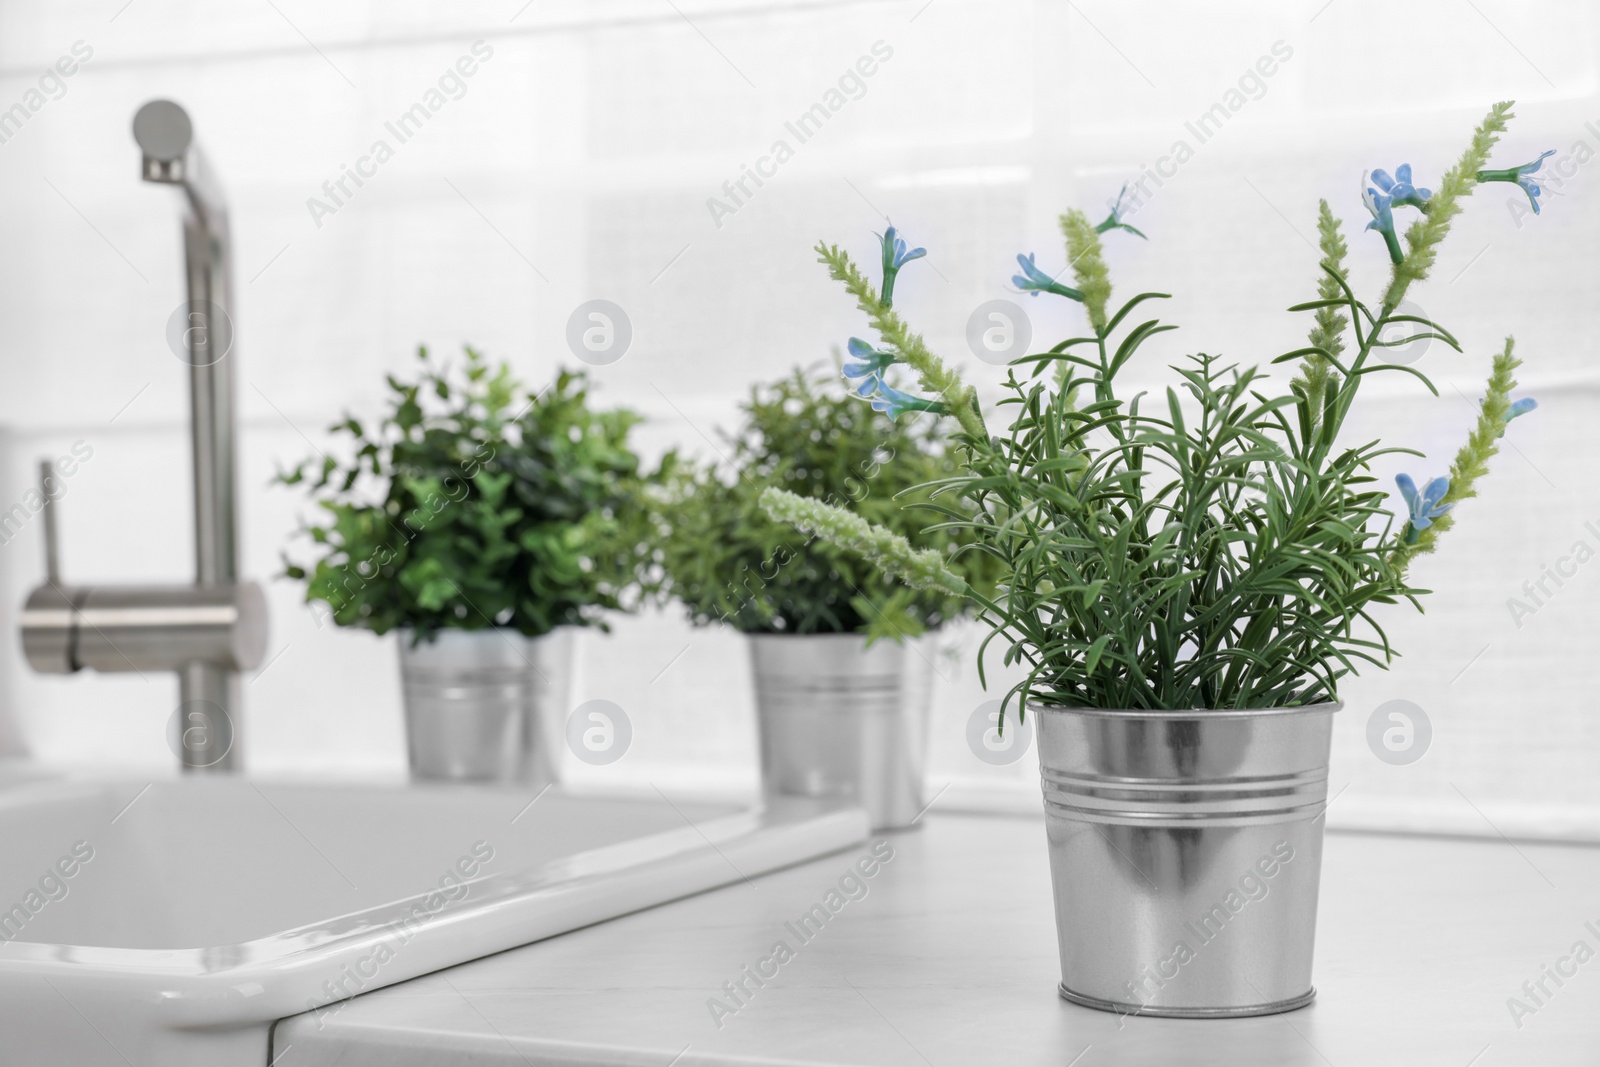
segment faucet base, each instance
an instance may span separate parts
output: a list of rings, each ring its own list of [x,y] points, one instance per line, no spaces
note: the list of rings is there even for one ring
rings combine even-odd
[[[178,754],[184,772],[229,772],[242,770],[238,744],[242,695],[238,673],[218,664],[196,661],[179,667],[180,704],[169,732],[169,742]]]

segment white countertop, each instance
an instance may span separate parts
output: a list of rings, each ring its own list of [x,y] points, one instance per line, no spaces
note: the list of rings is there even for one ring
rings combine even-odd
[[[1068,1004],[1055,993],[1059,976],[1042,820],[934,813],[921,831],[886,837],[895,854],[839,913],[805,943],[787,926],[823,899],[871,845],[480,960],[356,998],[335,1015],[295,1017],[276,1026],[274,1067],[441,1067],[495,1065],[658,1067],[807,1064],[901,1067],[1105,1067],[1132,1064],[1238,1067],[1596,1065],[1600,1059],[1600,847],[1332,833],[1326,839],[1313,1006],[1283,1015],[1220,1022],[1125,1018]],[[737,1012],[715,1021],[708,1001],[772,953],[781,939],[795,952]],[[1522,991],[1580,941],[1596,952],[1559,986],[1547,977],[1541,1006]],[[1536,1009],[1516,1023],[1506,1002],[1513,996]]]

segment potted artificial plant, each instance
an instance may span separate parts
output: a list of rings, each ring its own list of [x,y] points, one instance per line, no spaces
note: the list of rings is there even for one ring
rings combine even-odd
[[[641,547],[649,532],[638,503],[648,480],[627,441],[635,414],[591,409],[584,376],[563,371],[537,396],[524,389],[505,364],[493,369],[470,347],[460,368],[441,367],[419,348],[420,369],[414,382],[389,377],[389,409],[372,430],[350,416],[330,429],[349,438],[344,461],[324,453],[279,476],[285,484],[307,483],[324,517],[303,529],[321,554],[308,565],[286,560],[286,575],[306,582],[306,601],[323,605],[336,625],[398,633],[410,766],[415,777],[552,782],[557,775],[578,629],[605,625],[604,612],[631,607],[648,555]]]
[[[854,510],[769,488],[762,499],[769,513],[874,563],[912,588],[970,598],[1025,678],[1007,695],[1019,714],[1036,715],[1064,997],[1103,1010],[1197,1017],[1261,1014],[1308,1004],[1331,725],[1341,679],[1363,663],[1385,668],[1393,655],[1373,609],[1425,594],[1410,583],[1407,567],[1451,526],[1455,505],[1472,497],[1509,421],[1535,405],[1513,397],[1517,364],[1509,338],[1495,356],[1473,428],[1447,472],[1418,485],[1401,474],[1398,501],[1373,483],[1373,461],[1410,448],[1340,440],[1348,414],[1369,374],[1400,371],[1433,388],[1417,369],[1385,362],[1384,349],[1426,334],[1459,351],[1457,340],[1439,324],[1397,311],[1412,286],[1426,277],[1461,203],[1479,181],[1516,181],[1535,199],[1537,163],[1488,171],[1487,156],[1510,116],[1510,104],[1495,105],[1459,161],[1431,191],[1413,185],[1409,167],[1373,172],[1363,198],[1392,261],[1389,282],[1371,305],[1350,289],[1340,223],[1323,201],[1318,222],[1322,256],[1316,298],[1289,310],[1311,316],[1309,344],[1272,360],[1299,364],[1292,382],[1204,353],[1176,363],[1177,384],[1156,398],[1119,396],[1116,378],[1149,340],[1172,327],[1131,316],[1164,294],[1144,293],[1114,308],[1099,235],[1128,227],[1115,213],[1097,226],[1077,210],[1061,219],[1075,286],[1058,282],[1024,256],[1017,286],[1083,304],[1088,332],[1014,363],[1002,418],[986,417],[972,389],[927,348],[842,250],[820,244],[821,259],[855,297],[882,340],[854,370],[865,395],[899,396],[883,379],[896,363],[912,368],[934,409],[949,416],[964,472],[936,486],[934,499],[973,516],[950,520],[1008,570],[993,594],[974,588],[946,563]],[[1402,246],[1394,216],[1414,213]],[[897,266],[886,252],[885,293]]]
[[[967,599],[945,591],[908,589],[852,555],[770,519],[759,505],[762,491],[776,486],[806,499],[848,503],[922,549],[942,557],[963,539],[960,532],[938,530],[939,516],[905,507],[911,487],[960,473],[953,454],[945,449],[934,419],[896,420],[855,401],[809,372],[799,371],[751,394],[739,434],[727,438],[725,469],[684,464],[662,514],[666,521],[661,546],[662,590],[682,602],[695,625],[725,623],[747,635],[755,687],[763,784],[771,794],[852,797],[865,806],[876,828],[908,827],[921,812],[933,649],[924,635],[966,610]],[[983,586],[982,577],[963,566],[969,580]],[[910,495],[926,501],[926,489]]]

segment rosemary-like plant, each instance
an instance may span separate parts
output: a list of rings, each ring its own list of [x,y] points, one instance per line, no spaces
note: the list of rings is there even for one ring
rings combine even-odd
[[[1319,206],[1319,297],[1289,310],[1313,315],[1308,344],[1271,361],[1300,364],[1286,391],[1261,371],[1200,352],[1172,366],[1179,380],[1156,401],[1118,396],[1117,377],[1152,338],[1176,327],[1134,315],[1166,294],[1142,292],[1113,310],[1100,235],[1128,227],[1115,212],[1098,226],[1074,209],[1060,220],[1076,284],[1065,286],[1022,255],[1015,282],[1024,292],[1055,294],[1085,305],[1091,332],[1013,362],[1001,407],[1009,420],[1003,435],[990,435],[973,393],[905,324],[840,248],[819,244],[819,258],[857,300],[882,339],[879,348],[851,341],[871,358],[854,368],[861,392],[890,414],[921,409],[953,416],[965,471],[935,484],[927,506],[1003,566],[1006,578],[991,596],[971,588],[940,561],[841,508],[768,489],[761,502],[770,514],[865,557],[912,587],[966,592],[1005,647],[1005,661],[1027,667],[1006,703],[1133,709],[1222,709],[1300,706],[1338,699],[1338,683],[1364,663],[1386,668],[1395,654],[1371,609],[1403,599],[1421,607],[1406,567],[1449,527],[1454,505],[1471,497],[1510,419],[1534,407],[1533,400],[1511,401],[1517,364],[1509,337],[1494,363],[1475,426],[1447,475],[1418,488],[1405,474],[1397,480],[1407,507],[1396,515],[1370,471],[1386,453],[1423,454],[1377,441],[1343,443],[1339,434],[1367,376],[1390,371],[1412,375],[1438,395],[1421,371],[1385,359],[1386,349],[1429,336],[1460,352],[1456,337],[1433,321],[1398,311],[1409,289],[1427,276],[1461,203],[1479,181],[1515,181],[1538,207],[1537,165],[1486,171],[1488,154],[1511,117],[1509,102],[1491,110],[1436,193],[1412,185],[1410,166],[1372,173],[1363,198],[1392,258],[1392,277],[1376,307],[1358,299],[1349,286],[1341,227],[1325,201]],[[931,398],[902,393],[883,380],[896,362],[914,368]],[[886,291],[900,266],[893,229],[883,235]],[[1397,207],[1419,212],[1402,248],[1392,215]]]

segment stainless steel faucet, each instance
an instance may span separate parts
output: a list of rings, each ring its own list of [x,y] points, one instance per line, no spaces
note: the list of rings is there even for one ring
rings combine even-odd
[[[231,309],[231,248],[225,203],[195,139],[188,114],[175,103],[158,99],[141,106],[133,121],[133,134],[142,151],[141,177],[146,181],[177,186],[185,196],[184,236],[188,301],[181,321],[184,357],[190,370],[196,576],[193,585],[69,586],[59,576],[54,472],[48,463],[41,464],[41,492],[45,499],[46,580],[29,595],[22,617],[22,642],[28,662],[41,673],[71,673],[86,667],[109,672],[174,670],[179,676],[180,704],[169,724],[169,738],[185,770],[238,770],[241,696],[238,673],[260,665],[267,642],[267,611],[261,587],[238,577],[234,355]]]

